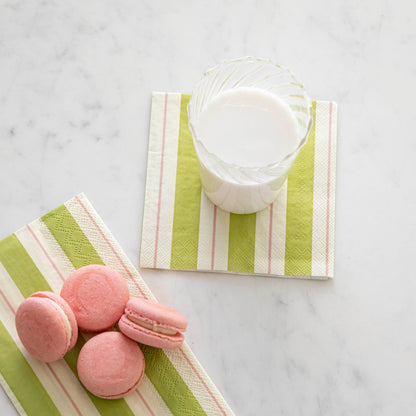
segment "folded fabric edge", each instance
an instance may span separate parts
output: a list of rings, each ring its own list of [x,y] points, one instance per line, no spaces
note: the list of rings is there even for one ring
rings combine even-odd
[[[26,416],[26,412],[25,411],[22,407],[20,403],[13,393],[6,381],[5,381],[1,375],[0,376],[0,385],[3,389],[12,404],[18,413],[22,416]]]
[[[192,269],[194,270],[186,269],[179,269],[163,268],[150,266],[140,265],[140,269],[165,270],[169,271],[186,272],[201,272],[215,274],[219,274],[223,273],[229,275],[248,276],[252,276],[274,278],[294,279],[303,280],[309,280],[324,281],[333,279],[333,275],[327,276],[313,276],[291,275],[265,274],[263,273],[252,273],[238,272],[226,270],[222,270],[198,269]]]
[[[17,232],[21,231],[26,228],[27,224],[31,224],[36,221],[46,213],[47,213],[54,209],[58,206],[59,202],[57,205],[52,208],[48,209],[47,208],[44,212],[40,213],[39,217],[36,218],[28,222],[24,225],[18,228],[12,233],[2,238],[0,238],[0,242],[5,239],[9,237],[9,235],[19,233]],[[84,199],[84,198],[88,199],[85,194],[86,193],[82,192],[62,203],[59,205],[64,205],[71,201],[75,198],[79,198]]]

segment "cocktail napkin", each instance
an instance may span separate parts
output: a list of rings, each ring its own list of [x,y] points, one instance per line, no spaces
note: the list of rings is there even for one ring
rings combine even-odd
[[[16,310],[23,299],[36,291],[47,290],[59,293],[64,280],[76,269],[89,264],[104,264],[118,270],[127,281],[131,295],[154,299],[153,295],[85,196],[81,194],[54,210],[0,241],[0,383],[21,415],[149,415],[155,416],[234,415],[229,407],[186,344],[180,349],[169,351],[142,346],[146,362],[145,376],[137,389],[123,399],[113,400],[100,399],[87,392],[78,380],[76,366],[78,354],[86,340],[81,334],[76,345],[63,359],[48,364],[37,361],[26,352],[17,335],[14,322]]]
[[[337,106],[335,102],[319,101],[313,102],[314,123],[306,145],[302,149],[291,170],[287,181],[275,202],[268,208],[258,213],[247,215],[230,214],[221,210],[208,200],[201,188],[197,158],[188,126],[187,107],[190,95],[177,93],[154,93],[152,99],[146,187],[140,257],[140,267],[151,268],[209,271],[321,279],[333,278],[334,262],[335,197],[336,161]]]

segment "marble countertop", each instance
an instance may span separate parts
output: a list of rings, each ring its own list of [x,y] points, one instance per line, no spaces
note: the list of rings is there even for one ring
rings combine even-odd
[[[416,275],[414,270],[416,223],[415,169],[416,141],[410,125],[415,118],[416,53],[416,18],[414,2],[406,1],[262,1],[104,1],[1,0],[0,11],[0,239],[83,190],[134,263],[138,263],[151,94],[153,90],[190,92],[204,70],[222,59],[248,55],[268,57],[293,69],[313,98],[333,100],[339,103],[336,245],[335,280],[326,282],[304,281],[229,275],[142,270],[143,277],[160,300],[170,304],[188,315],[190,323],[187,338],[196,355],[238,416],[263,415],[413,415],[416,405]],[[0,414],[15,415],[14,409],[0,388]]]

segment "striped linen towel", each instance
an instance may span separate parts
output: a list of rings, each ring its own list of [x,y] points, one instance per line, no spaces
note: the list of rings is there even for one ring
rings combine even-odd
[[[29,224],[0,242],[0,371],[0,383],[21,415],[78,415],[157,416],[234,415],[186,344],[180,349],[169,351],[142,346],[146,362],[145,376],[137,389],[122,400],[105,400],[94,396],[84,389],[77,378],[76,363],[81,348],[86,341],[80,334],[77,344],[63,359],[48,364],[37,361],[26,352],[17,335],[14,323],[15,312],[22,300],[34,292],[43,290],[59,292],[66,277],[76,269],[89,264],[104,264],[115,269],[123,275],[129,285],[130,295],[154,299],[153,295],[85,196],[81,194],[39,219]]]
[[[258,213],[246,215],[228,214],[212,204],[201,189],[197,158],[188,124],[187,107],[190,95],[175,93],[154,93],[152,99],[147,175],[140,258],[140,267],[151,268],[209,271],[321,279],[333,278],[334,266],[335,192],[336,158],[337,106],[334,102],[320,101],[313,102],[314,123],[306,145],[302,149],[291,170],[287,181],[275,202],[268,208]]]

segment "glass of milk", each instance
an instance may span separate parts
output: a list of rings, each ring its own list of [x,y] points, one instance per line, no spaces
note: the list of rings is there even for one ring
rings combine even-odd
[[[210,200],[224,210],[239,214],[253,213],[265,208],[275,200],[287,177],[288,172],[300,150],[306,142],[312,123],[312,104],[301,83],[297,81],[288,69],[274,64],[268,60],[248,57],[226,61],[209,70],[195,88],[188,104],[189,124],[200,166],[200,173],[203,189]]]

